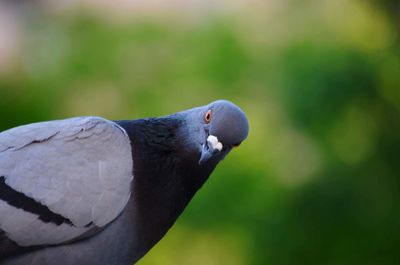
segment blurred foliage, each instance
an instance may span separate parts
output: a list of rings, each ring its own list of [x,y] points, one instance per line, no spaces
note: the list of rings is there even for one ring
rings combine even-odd
[[[82,115],[101,115],[110,119],[124,119],[163,115],[210,102],[219,98],[227,98],[241,106],[249,116],[251,132],[248,140],[226,158],[165,238],[139,264],[336,264],[400,264],[400,222],[400,69],[399,44],[392,35],[398,30],[395,24],[387,23],[385,14],[366,20],[374,8],[355,1],[348,7],[340,0],[341,8],[361,12],[356,17],[342,18],[329,8],[320,6],[314,1],[289,1],[293,6],[284,6],[275,17],[275,24],[269,26],[261,14],[244,19],[240,16],[217,16],[190,23],[170,20],[142,18],[126,23],[111,23],[86,13],[37,17],[26,20],[21,56],[9,72],[0,76],[0,128],[4,129],[26,123]],[[370,19],[379,26],[369,27]],[[371,40],[377,34],[383,38]]]
[[[400,22],[400,2],[396,0],[368,0],[376,6],[383,10],[387,15],[389,19],[390,19],[394,26],[394,30],[396,31],[397,37],[397,42],[399,42],[400,40],[400,26],[399,28]]]

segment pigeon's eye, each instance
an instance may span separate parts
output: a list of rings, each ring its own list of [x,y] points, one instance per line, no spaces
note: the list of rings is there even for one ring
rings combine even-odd
[[[207,123],[209,123],[211,121],[212,117],[212,111],[210,110],[208,110],[205,115],[204,117],[204,121]]]

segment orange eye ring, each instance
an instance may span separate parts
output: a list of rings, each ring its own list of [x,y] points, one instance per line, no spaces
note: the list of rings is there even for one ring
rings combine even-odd
[[[204,120],[207,124],[211,121],[212,117],[212,110],[208,110],[204,116]]]

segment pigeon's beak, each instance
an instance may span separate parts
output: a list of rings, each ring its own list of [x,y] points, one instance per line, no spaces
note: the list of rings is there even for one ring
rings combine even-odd
[[[199,165],[203,165],[213,157],[217,155],[222,149],[222,143],[220,143],[216,137],[212,135],[210,135],[210,137],[209,135],[205,144],[203,144],[203,145],[199,162]]]
[[[208,144],[204,144],[203,147],[200,158],[199,163],[199,165],[203,165],[204,164],[211,158],[219,152],[217,149],[213,149],[208,147]]]

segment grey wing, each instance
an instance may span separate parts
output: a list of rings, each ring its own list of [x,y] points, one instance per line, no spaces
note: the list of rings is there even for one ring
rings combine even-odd
[[[0,133],[0,230],[4,231],[9,239],[21,246],[28,246],[58,244],[81,236],[95,227],[102,227],[114,220],[122,211],[130,197],[133,165],[129,138],[124,130],[113,122],[97,117],[82,117],[70,119],[32,124],[14,128],[4,132]]]

